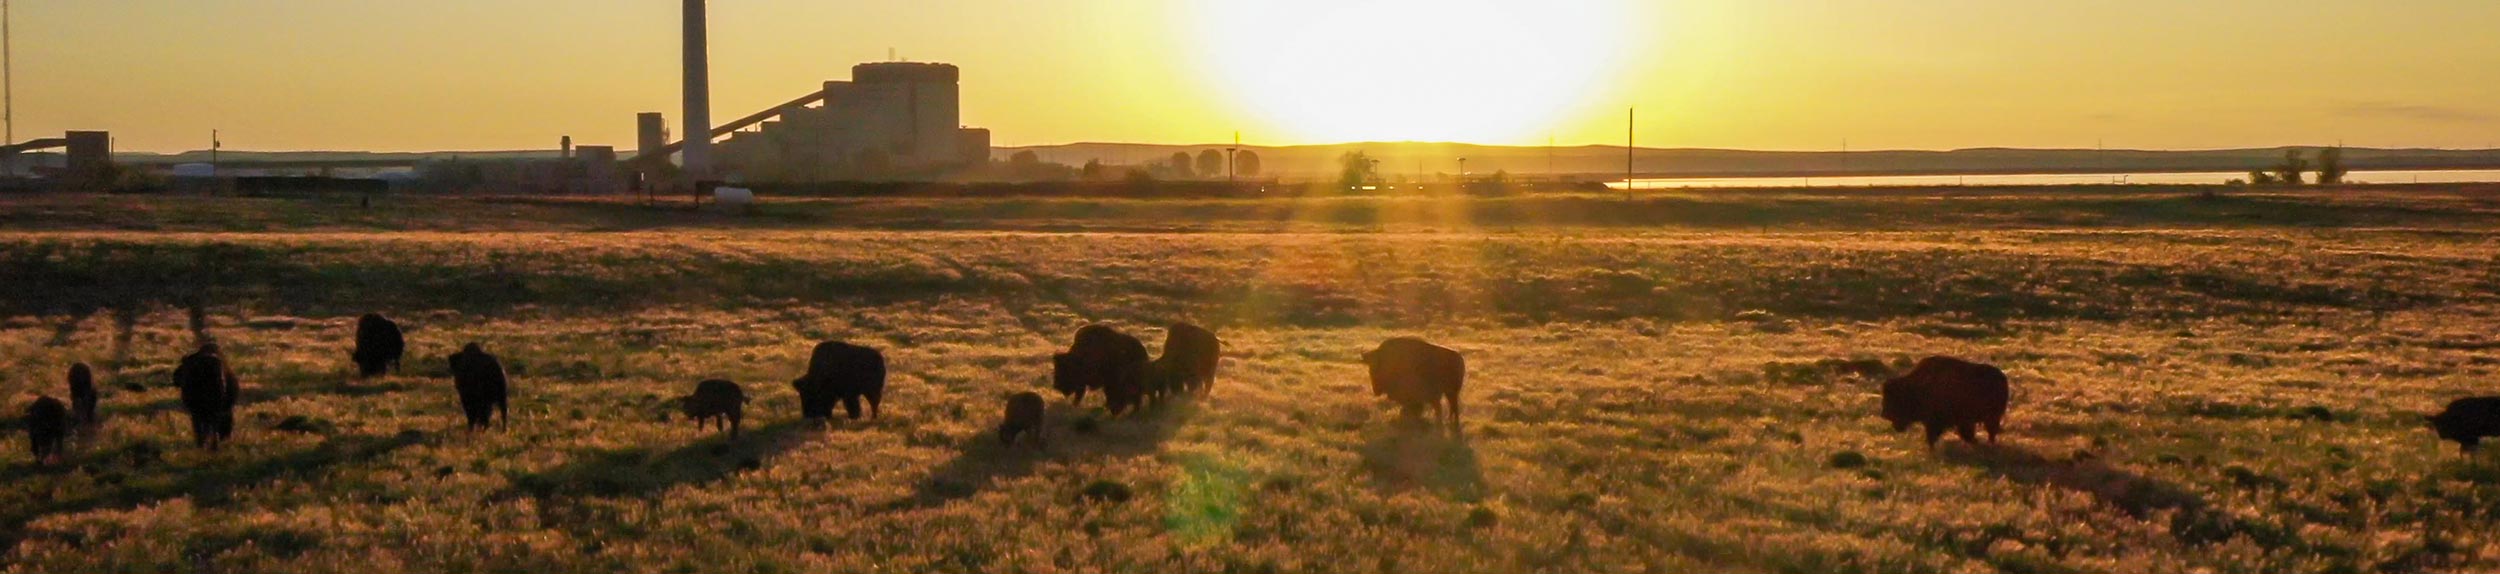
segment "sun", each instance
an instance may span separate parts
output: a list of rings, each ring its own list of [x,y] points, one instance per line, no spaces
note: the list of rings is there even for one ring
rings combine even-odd
[[[1541,142],[1555,123],[1584,110],[1621,74],[1637,12],[1626,0],[1198,0],[1189,12],[1204,76],[1227,98],[1273,127],[1310,142],[1387,141],[1452,141],[1482,143]]]

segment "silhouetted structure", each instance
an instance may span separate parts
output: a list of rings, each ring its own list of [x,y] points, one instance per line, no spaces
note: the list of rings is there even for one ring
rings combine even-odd
[[[67,376],[72,409],[71,414],[76,425],[82,429],[82,433],[92,436],[101,430],[101,421],[98,414],[99,396],[95,384],[92,370],[86,363],[78,363],[71,366]]]
[[[1906,430],[1914,424],[1924,424],[1926,443],[1932,450],[1946,429],[1952,429],[1967,443],[1977,444],[1977,427],[1985,425],[1991,444],[1996,442],[2010,399],[2010,387],[2006,375],[1996,367],[1948,357],[1930,357],[1919,361],[1909,373],[1885,382],[1882,387],[1882,417],[1891,423],[1896,432]]]

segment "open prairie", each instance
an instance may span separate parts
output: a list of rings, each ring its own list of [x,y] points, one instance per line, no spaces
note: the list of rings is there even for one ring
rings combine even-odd
[[[1535,572],[1548,571],[2319,572],[2500,571],[2500,455],[2462,456],[2422,422],[2451,398],[2500,392],[2500,189],[2432,188],[2265,193],[2118,188],[2032,190],[1938,189],[1498,198],[785,200],[742,218],[586,200],[385,197],[367,211],[351,196],[269,199],[126,196],[0,196],[0,381],[9,445],[0,455],[0,539],[7,571],[441,572]],[[1160,348],[1163,326],[1181,320],[1214,328],[1227,353],[1211,394],[1115,419],[1047,392],[1051,355],[1087,322],[1109,322]],[[1927,447],[1877,418],[1876,371],[1937,353],[1993,363],[2011,375],[2014,401],[2002,445]],[[1466,354],[1463,436],[1415,428],[1370,394],[1360,353],[1395,335],[1418,335]],[[892,372],[882,418],[800,424],[792,380],[822,339],[883,348]],[[245,386],[236,443],[216,454],[192,448],[169,374],[178,358],[211,336],[225,348]],[[67,398],[62,375],[76,361],[97,367],[105,422],[57,467],[30,459],[18,415],[36,392]],[[473,340],[502,357],[515,380],[510,427],[464,433],[443,357]],[[741,441],[676,417],[672,400],[708,377],[737,380],[751,398]],[[404,372],[360,381],[348,359],[356,316],[378,310],[409,329]],[[1001,446],[994,433],[1007,395],[1027,389],[1050,397],[1048,449]]]

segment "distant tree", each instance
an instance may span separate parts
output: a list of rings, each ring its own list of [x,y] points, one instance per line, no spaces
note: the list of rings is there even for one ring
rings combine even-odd
[[[1378,161],[1370,157],[1366,152],[1357,150],[1345,153],[1339,157],[1341,187],[1347,190],[1355,189],[1375,180]]]
[[[1255,177],[1260,175],[1261,167],[1260,158],[1255,152],[1248,150],[1235,151],[1234,164],[1234,170],[1241,177]]]
[[[1212,178],[1222,176],[1226,174],[1223,152],[1218,150],[1208,149],[1198,154],[1196,160],[1196,171],[1201,177]]]
[[[1186,152],[1175,152],[1168,162],[1168,167],[1175,177],[1181,179],[1187,179],[1193,177],[1193,171],[1192,166],[1194,162],[1191,155]]]
[[[2303,173],[2308,169],[2308,161],[2301,156],[2300,150],[2292,149],[2286,151],[2284,162],[2275,168],[2274,178],[2278,184],[2296,186],[2304,183]]]
[[[1039,157],[1034,151],[1028,150],[1015,152],[1009,159],[1009,165],[1020,168],[1028,168],[1032,166],[1038,166],[1041,162]]]
[[[1155,183],[1157,179],[1151,170],[1140,168],[1130,168],[1125,172],[1124,180],[1131,185],[1145,186]]]
[[[2256,186],[2269,186],[2277,184],[2279,181],[2276,174],[2260,170],[2252,170],[2249,174],[2248,184]]]
[[[2318,185],[2337,185],[2342,183],[2349,170],[2344,166],[2341,147],[2331,147],[2321,151],[2318,158],[2317,181]]]

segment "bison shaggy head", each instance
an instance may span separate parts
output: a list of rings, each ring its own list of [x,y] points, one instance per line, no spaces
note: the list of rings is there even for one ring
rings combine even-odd
[[[1918,387],[1910,381],[1898,377],[1885,382],[1882,388],[1881,416],[1891,423],[1895,432],[1908,430],[1920,417],[1918,412],[1921,399]]]

